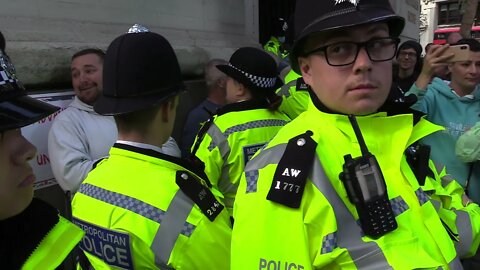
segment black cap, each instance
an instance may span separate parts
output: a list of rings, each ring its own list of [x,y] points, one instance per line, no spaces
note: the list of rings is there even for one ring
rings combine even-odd
[[[417,58],[418,59],[420,59],[423,49],[420,43],[417,42],[412,40],[408,40],[408,41],[403,42],[399,47],[397,51],[397,57],[401,50],[411,49],[415,50]]]
[[[404,18],[396,15],[391,6],[389,0],[297,0],[295,11],[295,41],[291,56],[291,61],[292,67],[295,72],[300,73],[298,62],[298,57],[303,54],[302,49],[303,43],[310,34],[336,30],[348,27],[372,23],[381,22],[387,23],[389,27],[390,35],[395,37],[399,36],[402,31],[405,24]]]
[[[277,73],[277,66],[273,58],[263,50],[251,47],[243,47],[234,52],[231,57],[228,65],[217,65],[218,69],[230,77],[243,84],[252,91],[274,91],[282,86],[282,82]]]
[[[94,110],[98,113],[104,115],[118,115],[147,109],[161,103],[169,98],[174,96],[185,89],[181,79],[181,73],[177,58],[171,45],[164,37],[156,33],[150,32],[130,32],[115,39],[109,46],[105,56],[103,68],[103,93],[94,105]]]
[[[0,131],[10,130],[26,126],[42,119],[60,109],[59,108],[44,102],[35,99],[28,96],[25,89],[16,76],[15,68],[6,55],[0,50]]]

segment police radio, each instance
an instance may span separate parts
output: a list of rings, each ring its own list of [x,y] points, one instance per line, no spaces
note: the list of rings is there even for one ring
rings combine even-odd
[[[347,192],[349,199],[356,207],[359,217],[362,229],[365,234],[373,238],[377,238],[397,228],[397,224],[395,218],[388,196],[385,181],[378,163],[374,155],[369,152],[366,145],[354,115],[349,115],[349,119],[353,128],[361,149],[362,156],[354,158],[349,154],[344,156],[343,172],[340,174],[340,178],[343,182]]]

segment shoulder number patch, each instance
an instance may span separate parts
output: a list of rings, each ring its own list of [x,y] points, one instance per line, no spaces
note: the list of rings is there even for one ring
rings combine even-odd
[[[271,187],[267,196],[268,200],[279,203],[292,208],[299,208],[301,203],[306,182],[312,164],[316,149],[317,144],[311,137],[313,134],[310,130],[305,133],[297,136],[289,140],[284,153],[280,160],[275,172]]]

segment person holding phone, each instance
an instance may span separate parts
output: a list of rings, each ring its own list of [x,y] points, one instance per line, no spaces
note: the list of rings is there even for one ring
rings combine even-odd
[[[429,135],[421,141],[431,146],[431,154],[432,160],[439,164],[446,166],[447,172],[462,185],[470,181],[469,194],[470,198],[478,204],[480,200],[480,169],[476,165],[471,174],[469,164],[462,161],[455,154],[455,145],[459,137],[473,126],[480,120],[480,76],[480,43],[474,39],[461,39],[455,46],[459,45],[458,49],[453,49],[453,45],[433,46],[424,59],[424,66],[418,79],[407,94],[415,94],[419,99],[411,108],[425,113],[428,120],[445,128],[445,132],[439,132]],[[447,66],[451,75],[451,81],[445,81],[439,78],[433,78],[435,67]],[[469,47],[468,53],[465,59],[465,44]]]

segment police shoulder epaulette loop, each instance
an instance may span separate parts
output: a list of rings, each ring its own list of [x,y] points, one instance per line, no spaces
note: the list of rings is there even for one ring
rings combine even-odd
[[[308,90],[308,86],[305,82],[302,77],[298,77],[300,78],[297,78],[296,83],[296,90],[299,91],[304,91]]]
[[[211,115],[207,121],[203,123],[203,124],[197,134],[195,143],[192,149],[191,154],[191,155],[195,155],[199,148],[199,147],[203,140],[208,130],[213,123],[215,115]]]
[[[214,221],[216,217],[220,214],[224,207],[215,197],[209,188],[204,184],[202,184],[198,178],[192,174],[186,171],[176,171],[176,182],[180,189],[194,202],[198,205],[202,212],[210,221]]]
[[[289,140],[284,153],[276,169],[272,183],[267,198],[269,200],[293,208],[299,208],[301,203],[302,198],[306,183],[306,180],[310,172],[317,144],[311,137],[314,133],[309,130],[308,131]]]

